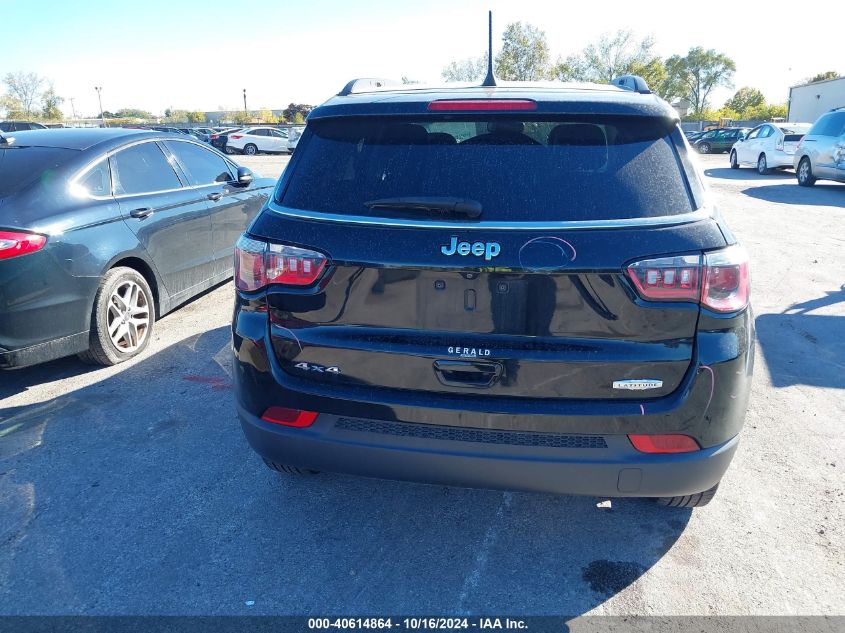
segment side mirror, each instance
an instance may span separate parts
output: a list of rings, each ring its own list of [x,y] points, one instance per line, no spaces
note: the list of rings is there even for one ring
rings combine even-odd
[[[253,176],[252,171],[245,167],[238,167],[237,172],[237,183],[241,186],[248,186],[253,180]]]

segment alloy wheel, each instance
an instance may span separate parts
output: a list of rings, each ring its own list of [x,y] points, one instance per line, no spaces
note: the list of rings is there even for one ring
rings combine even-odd
[[[126,280],[119,284],[112,293],[108,302],[108,315],[107,320],[109,337],[116,348],[125,353],[133,352],[143,344],[149,332],[150,318],[150,302],[144,291],[138,284],[131,280]]]

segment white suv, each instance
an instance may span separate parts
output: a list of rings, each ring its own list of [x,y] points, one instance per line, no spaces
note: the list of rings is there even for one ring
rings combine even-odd
[[[763,124],[753,129],[744,139],[740,138],[733,146],[730,153],[730,167],[736,169],[742,166],[756,166],[758,172],[762,175],[770,173],[772,169],[792,167],[794,157],[798,144],[811,127],[810,123],[796,123],[779,122]]]
[[[288,151],[287,143],[288,139],[288,130],[269,127],[248,127],[228,135],[227,147],[247,155],[255,155],[262,152],[271,153],[283,153]]]

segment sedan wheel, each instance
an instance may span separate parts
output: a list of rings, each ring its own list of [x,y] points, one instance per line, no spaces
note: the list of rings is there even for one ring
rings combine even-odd
[[[769,173],[769,171],[765,154],[761,154],[758,159],[757,166],[757,170],[760,175],[765,175]]]
[[[711,150],[711,147],[709,143],[701,143],[698,147],[699,152],[702,154],[709,154]]]
[[[147,281],[136,270],[125,267],[119,267],[109,271],[100,283],[93,308],[89,350],[80,355],[81,359],[92,364],[115,365],[135,356],[145,349],[150,340],[155,318],[155,313],[153,296]]]
[[[739,165],[737,159],[736,152],[732,151],[730,155],[730,168],[733,169],[738,169]]]
[[[236,153],[236,151],[232,148],[228,146],[225,146],[224,148],[224,152],[228,155],[232,155]]]
[[[252,144],[248,144],[244,147],[243,152],[244,154],[252,156],[257,154],[258,153],[258,149],[256,145]]]
[[[797,177],[799,185],[808,187],[814,185],[817,179],[813,176],[810,162],[808,158],[804,157],[800,161],[797,172]]]

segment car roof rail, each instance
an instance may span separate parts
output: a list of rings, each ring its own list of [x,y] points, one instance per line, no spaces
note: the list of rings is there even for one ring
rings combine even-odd
[[[652,94],[644,78],[638,75],[626,74],[612,79],[610,83],[626,90],[637,92],[641,94]]]
[[[357,78],[348,82],[338,94],[338,96],[346,96],[352,94],[370,92],[383,88],[386,88],[403,85],[401,83],[391,79],[375,78]]]

